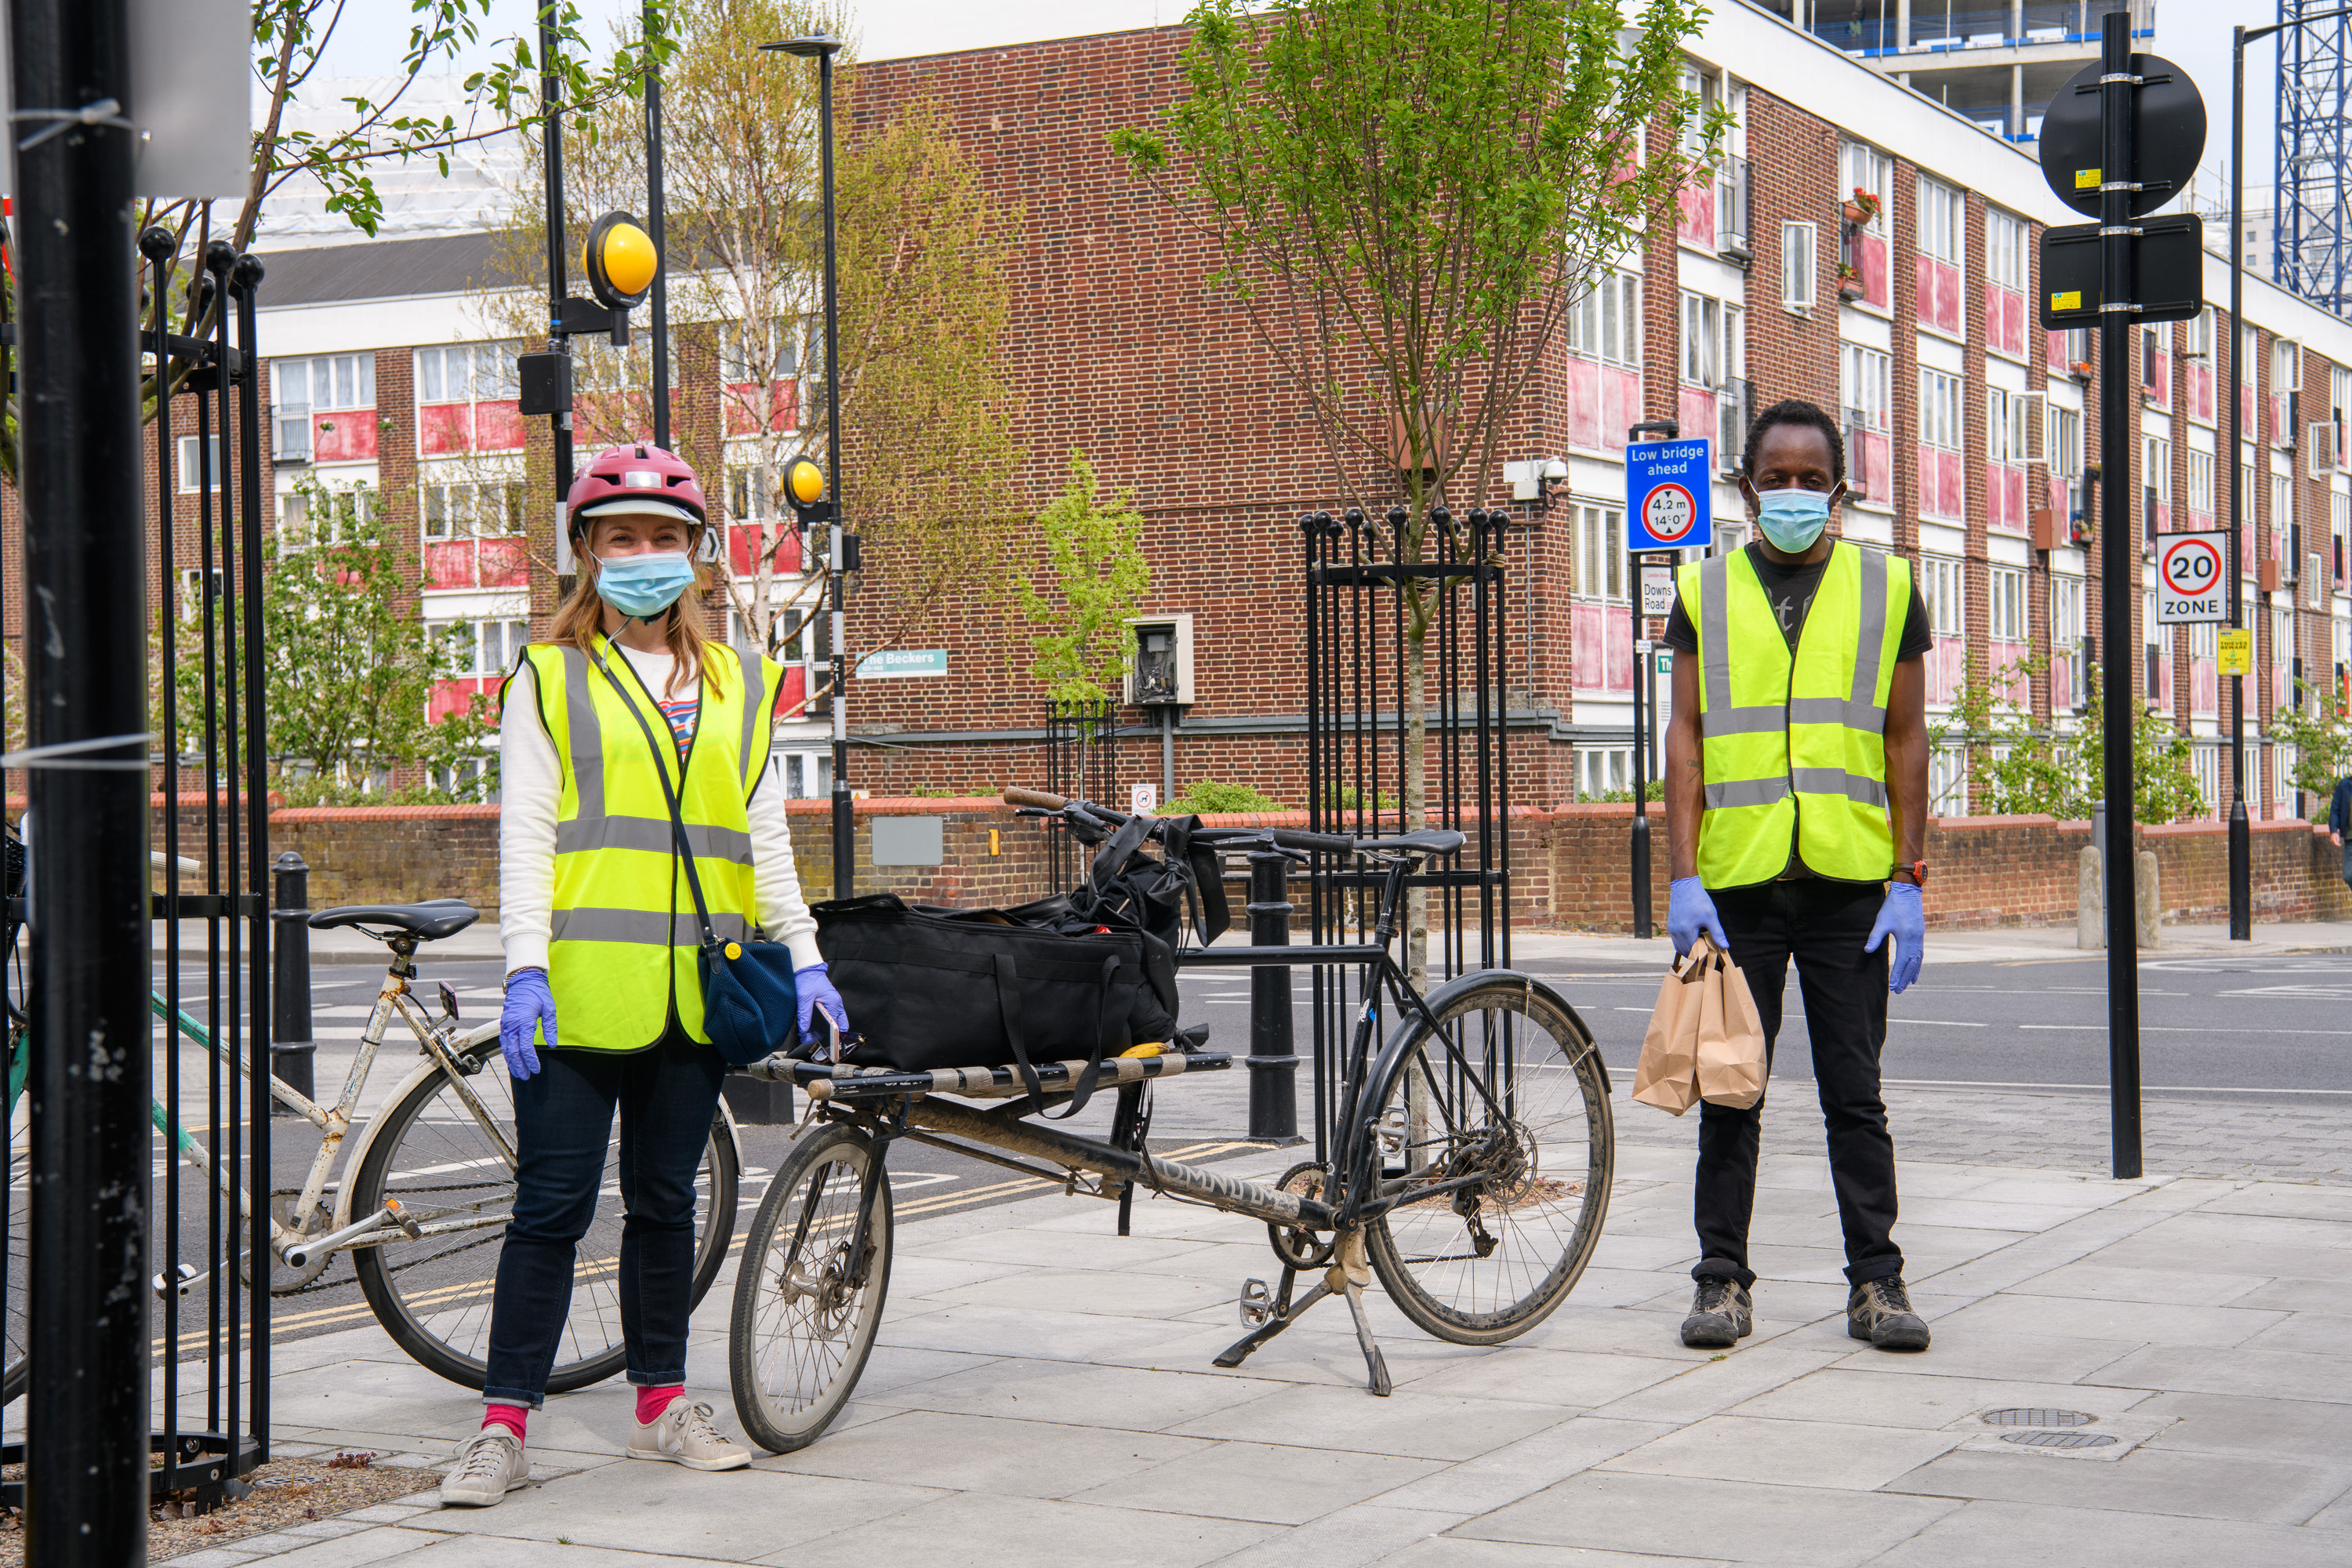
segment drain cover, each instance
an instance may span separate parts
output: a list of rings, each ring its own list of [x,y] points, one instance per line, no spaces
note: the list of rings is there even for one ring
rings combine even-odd
[[[2002,1440],[2009,1443],[2035,1447],[2077,1449],[2114,1445],[2120,1440],[2114,1436],[2078,1431],[2053,1430],[2033,1430],[2005,1434]]]
[[[2058,1427],[2075,1427],[2093,1424],[2096,1417],[2087,1413],[2061,1409],[2012,1407],[1988,1411],[1980,1418],[1987,1424],[2002,1426]]]

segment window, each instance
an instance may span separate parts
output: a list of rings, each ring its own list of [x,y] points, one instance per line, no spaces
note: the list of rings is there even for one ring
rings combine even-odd
[[[2054,333],[2053,353],[2058,363],[2053,368],[2070,371],[2076,366],[2081,366],[2087,374],[2095,363],[2090,331],[2086,328],[2072,328]]]
[[[1570,307],[1568,318],[1568,338],[1570,350],[1610,363],[1636,368],[1640,362],[1641,282],[1637,275],[1603,270],[1591,291]]]
[[[761,381],[763,369],[767,379],[779,379],[798,374],[798,334],[782,321],[772,319],[761,328],[738,323],[725,323],[720,333],[720,373],[722,381],[730,384]]]
[[[1612,793],[1626,793],[1630,797],[1633,752],[1630,748],[1584,748],[1577,751],[1579,799],[1599,800]]]
[[[1723,375],[1724,313],[1721,300],[1685,290],[1681,293],[1682,379],[1685,384],[1712,388],[1721,384]]]
[[[2269,391],[2274,395],[2300,391],[2300,361],[2299,345],[2292,340],[2273,340],[2272,376]]]
[[[2083,416],[2079,410],[2053,405],[2045,408],[2043,460],[2055,477],[2071,478],[2082,473],[2083,451]]]
[[[355,535],[358,523],[373,518],[373,490],[362,485],[337,490],[309,489],[294,490],[280,496],[278,528],[288,548],[299,549],[316,542],[337,542]]]
[[[1685,156],[1695,157],[1705,151],[1707,117],[1722,103],[1722,78],[1686,62],[1681,70],[1681,90],[1692,100],[1692,111],[1684,123],[1682,133],[1683,151]]]
[[[2171,442],[2162,437],[2144,437],[2142,485],[2160,501],[2168,503],[2172,498],[2171,486]]]
[[[1966,604],[1963,563],[1956,559],[1934,556],[1920,557],[1922,595],[1929,613],[1932,631],[1938,636],[1958,637],[1964,634]]]
[[[2210,518],[2214,512],[2215,479],[2215,454],[2192,449],[2187,453],[2186,500],[2188,510]]]
[[[1962,747],[1937,747],[1930,753],[1930,793],[1929,814],[1936,816],[1954,816],[1965,815],[1967,778],[1966,752]]]
[[[1994,641],[2024,642],[2028,622],[2026,574],[2021,569],[1996,567],[1990,569],[1989,634]]]
[[[751,467],[737,467],[728,470],[728,513],[730,520],[754,521],[765,519],[772,510],[781,511],[780,495],[761,483],[759,468]]]
[[[2169,403],[2168,374],[2166,364],[2165,328],[2151,325],[2142,327],[2139,333],[2140,375],[2144,395],[2159,406],[2168,406]]]
[[[515,360],[522,346],[513,342],[488,342],[420,349],[415,351],[417,401],[425,404],[510,400],[519,397],[519,384]]]
[[[2190,625],[2189,631],[2189,655],[2194,659],[2212,659],[2217,658],[2217,626],[2212,623],[2196,623]]]
[[[1848,342],[1841,344],[1841,398],[1846,425],[1884,431],[1890,426],[1891,355],[1859,344]]]
[[[488,481],[427,482],[419,485],[423,537],[431,541],[516,535],[524,532],[525,486],[522,481],[495,479]]]
[[[1997,387],[1987,388],[1988,457],[1990,463],[2022,466],[2031,460],[2028,415],[2032,400],[2025,395]]]
[[[1864,227],[1864,232],[1882,236],[1886,232],[1887,217],[1885,205],[1892,200],[1892,161],[1887,155],[1864,143],[1849,141],[1842,144],[1840,200],[1851,199],[1858,190],[1881,198],[1880,211]]]
[[[370,408],[375,405],[373,353],[278,360],[272,363],[272,393],[281,411],[305,407],[313,412]]]
[[[2180,353],[2185,358],[2210,359],[2215,340],[2215,321],[2213,310],[2210,306],[2181,324]]]
[[[1575,509],[1576,569],[1575,593],[1581,596],[1620,603],[1628,601],[1623,513],[1621,508],[1580,503]]]
[[[2352,535],[2352,496],[2339,491],[2331,494],[2332,575],[2336,583],[2341,584],[2347,576],[2347,535]]]
[[[1815,275],[1817,228],[1812,223],[1783,223],[1781,243],[1784,308],[1800,314],[1810,310],[1815,301]]]
[[[1987,280],[1991,284],[2021,291],[2024,290],[2028,282],[2027,243],[2028,226],[2024,220],[1998,209],[1987,207]]]
[[[1961,237],[1964,232],[1964,199],[1959,191],[1922,174],[1918,179],[1917,246],[1921,253],[1956,267],[1961,262]]]
[[[2085,698],[2084,646],[2084,622],[2083,580],[2054,574],[2051,577],[2051,638],[2053,652],[2065,664],[2070,676],[2066,686],[2074,703],[2080,703]]]
[[[1961,451],[1961,384],[1958,378],[1943,372],[1923,368],[1920,373],[1919,426],[1921,441],[1927,446],[1950,451]]]
[[[2295,535],[2299,531],[2294,516],[2294,486],[2291,477],[2274,474],[2271,478],[2271,508],[2269,522],[2273,554],[2282,560],[2284,572],[2291,577],[2298,565]]]
[[[444,641],[450,649],[455,662],[449,675],[457,678],[501,676],[510,669],[528,641],[529,623],[521,619],[490,619],[476,621],[427,622],[427,634]]]
[[[217,491],[222,486],[223,470],[220,437],[216,435],[201,438],[204,444],[200,452],[199,437],[190,435],[178,437],[176,444],[177,488],[181,493],[196,493],[201,488]]]

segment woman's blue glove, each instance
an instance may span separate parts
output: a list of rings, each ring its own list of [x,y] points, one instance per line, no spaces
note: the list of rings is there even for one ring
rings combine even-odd
[[[848,1023],[845,1005],[838,991],[830,980],[825,963],[819,963],[795,971],[794,978],[797,996],[798,1027],[802,1038],[813,1037],[814,1009],[822,1005],[838,1034],[847,1032]]]
[[[542,1031],[549,1049],[558,1048],[555,1006],[544,970],[529,967],[507,977],[500,1023],[500,1045],[512,1079],[527,1079],[541,1068],[534,1043],[534,1034]]]
[[[1864,951],[1874,953],[1890,933],[1896,939],[1896,950],[1890,966],[1890,991],[1899,994],[1916,981],[1920,971],[1924,939],[1924,912],[1920,888],[1914,883],[1895,881],[1889,884],[1888,892]]]
[[[1677,955],[1688,954],[1703,930],[1717,948],[1727,952],[1730,948],[1719,914],[1697,876],[1672,880],[1666,929]]]

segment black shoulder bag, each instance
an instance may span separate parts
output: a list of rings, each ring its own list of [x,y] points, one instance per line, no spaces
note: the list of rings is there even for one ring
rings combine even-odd
[[[653,762],[672,825],[674,843],[693,900],[701,934],[697,961],[702,989],[705,1030],[723,1058],[732,1066],[746,1067],[796,1043],[797,997],[791,952],[785,944],[758,940],[721,941],[715,935],[677,796],[670,787],[659,740],[601,653],[591,651],[598,668],[638,724],[654,752]]]

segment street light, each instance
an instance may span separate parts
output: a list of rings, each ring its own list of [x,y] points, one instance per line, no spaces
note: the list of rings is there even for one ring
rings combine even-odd
[[[824,252],[824,377],[827,416],[827,458],[823,474],[837,486],[842,469],[838,388],[836,242],[833,123],[833,63],[843,41],[824,32],[761,45],[761,48],[818,59],[820,71],[820,145]],[[845,552],[842,511],[837,500],[830,507],[830,622],[832,751],[833,754],[832,815],[835,896],[843,900],[854,896],[854,823],[847,773],[845,632]]]
[[[2231,382],[2229,390],[2230,461],[2238,468],[2231,485],[2231,533],[2233,548],[2243,536],[2243,468],[2240,460],[2243,434],[2242,390],[2247,380],[2242,361],[2246,338],[2242,323],[2244,63],[2246,44],[2294,27],[2352,16],[2351,6],[2252,28],[2233,27],[2231,229],[2229,238]],[[2251,941],[2251,846],[2249,819],[2244,796],[2243,676],[2232,674],[2232,799],[2229,832],[2231,892],[2230,939]],[[2233,629],[2243,627],[2242,567],[2231,573],[2231,624]]]

